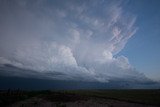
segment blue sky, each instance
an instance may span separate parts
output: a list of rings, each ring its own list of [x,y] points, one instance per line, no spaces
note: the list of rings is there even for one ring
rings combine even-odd
[[[160,36],[160,29],[159,31],[160,25],[160,20],[159,22],[160,16],[160,9],[159,4],[160,6],[160,1],[158,0],[149,1],[151,0],[145,0],[137,1],[131,0],[128,4],[127,9],[137,15],[136,25],[138,26],[138,30],[134,36],[129,40],[125,47],[119,54],[122,54],[128,57],[131,63],[132,64],[141,72],[143,72],[149,77],[156,80],[160,80],[160,74],[159,76],[160,70],[159,72],[160,66],[159,67],[160,62],[160,56],[159,58],[160,52],[160,39],[159,34]]]
[[[159,6],[160,2],[155,0],[151,1],[147,0],[86,0],[63,0],[63,2],[58,0],[37,0],[33,1],[27,0],[17,0],[13,1],[5,0],[0,0],[0,45],[0,74],[9,76],[28,77],[57,80],[85,81],[90,82],[95,82],[108,83],[114,81],[124,81],[137,83],[145,83],[154,80],[160,80],[159,77],[160,50],[159,43],[160,39],[159,34],[160,33],[159,29],[160,25],[159,21],[160,17]]]

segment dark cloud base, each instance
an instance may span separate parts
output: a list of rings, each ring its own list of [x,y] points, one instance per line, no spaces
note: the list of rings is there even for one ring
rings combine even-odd
[[[39,79],[31,78],[14,77],[4,76],[0,76],[0,89],[17,89],[17,88],[25,90],[48,90],[46,89],[53,90],[62,90],[79,89],[156,89],[160,88],[160,84],[158,83],[153,82],[143,83],[137,83],[121,81],[111,81],[107,83],[94,82],[90,82],[74,81],[56,80]]]
[[[49,74],[41,74],[34,71],[26,70],[15,67],[11,65],[6,65],[2,67],[0,67],[0,89],[7,89],[12,88],[10,89],[15,89],[19,88],[25,90],[44,90],[49,89],[58,90],[77,89],[156,89],[160,88],[160,83],[158,83],[146,78],[145,81],[141,81],[136,79],[131,79],[131,80],[124,78],[114,78],[112,77],[108,82],[88,81],[84,81],[80,79],[70,79],[72,80],[66,79],[59,79],[59,80],[56,78],[48,78],[47,75]],[[61,75],[65,77],[65,75],[59,74],[55,73],[57,74],[50,74],[48,75],[56,76]],[[25,75],[24,73],[25,70]],[[46,79],[45,77],[46,75]]]

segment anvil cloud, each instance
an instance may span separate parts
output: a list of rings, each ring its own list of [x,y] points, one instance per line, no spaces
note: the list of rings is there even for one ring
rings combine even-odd
[[[114,56],[122,50],[127,42],[136,32],[137,28],[134,24],[136,20],[136,16],[128,11],[123,9],[124,3],[120,1],[87,0],[50,0],[15,0],[11,1],[7,0],[0,0],[0,64],[2,69],[1,74],[7,72],[7,75],[16,76],[33,76],[37,78],[44,78],[60,80],[70,80],[91,81],[108,82],[115,79],[120,79],[128,81],[144,81],[148,79],[145,76],[137,71],[130,64],[126,56]],[[8,71],[6,65],[14,66],[16,70],[10,70],[13,72]]]

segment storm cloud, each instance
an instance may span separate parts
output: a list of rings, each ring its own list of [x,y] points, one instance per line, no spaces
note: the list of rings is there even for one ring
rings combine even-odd
[[[136,33],[137,27],[134,25],[136,20],[136,16],[123,8],[125,5],[125,1],[118,1],[88,0],[26,0],[1,0],[0,3],[0,64],[1,74],[7,74],[5,75],[28,77],[43,78],[59,80],[94,81],[104,82],[108,82],[111,80],[118,79],[128,81],[148,81],[144,74],[138,72],[128,61],[127,57],[123,56],[116,56],[124,47],[128,40]]]

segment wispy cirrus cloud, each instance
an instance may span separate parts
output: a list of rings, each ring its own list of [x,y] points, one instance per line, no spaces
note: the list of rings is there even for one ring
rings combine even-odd
[[[137,27],[133,26],[136,20],[136,16],[124,10],[122,6],[123,2],[117,1],[101,1],[97,0],[91,1],[55,1],[28,1],[26,0],[6,1],[1,0],[0,12],[1,14],[0,20],[1,24],[0,26],[1,30],[0,35],[0,63],[3,67],[8,64],[13,66],[24,70],[20,71],[21,76],[27,73],[27,70],[33,71],[38,76],[52,79],[69,80],[75,80],[94,81],[107,82],[114,79],[122,79],[128,81],[144,81],[148,80],[145,76],[134,69],[130,64],[127,58],[123,56],[113,57],[123,49],[128,40],[136,33]],[[62,75],[53,75],[58,73]]]

